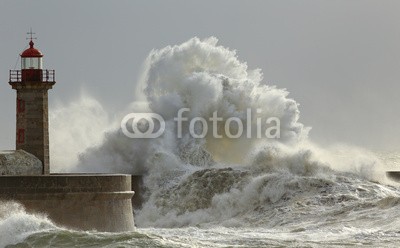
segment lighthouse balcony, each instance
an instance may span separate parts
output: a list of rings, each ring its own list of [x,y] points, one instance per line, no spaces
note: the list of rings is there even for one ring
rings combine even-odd
[[[48,70],[28,69],[25,69],[21,70],[10,70],[9,78],[9,82],[10,84],[14,83],[29,82],[40,82],[55,83],[55,70]]]

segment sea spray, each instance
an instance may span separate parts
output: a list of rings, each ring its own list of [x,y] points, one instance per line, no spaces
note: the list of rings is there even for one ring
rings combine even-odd
[[[82,92],[80,96],[68,104],[64,104],[59,101],[53,109],[52,107],[49,116],[50,147],[51,155],[51,172],[72,172],[78,161],[79,154],[88,148],[100,144],[103,139],[103,133],[109,129],[111,125],[108,119],[108,114],[103,108],[99,102]]]
[[[161,137],[154,139],[129,139],[118,129],[105,132],[101,144],[88,148],[78,156],[75,149],[70,156],[79,158],[78,163],[69,171],[131,173],[144,175],[144,204],[142,209],[135,211],[137,226],[169,227],[221,225],[226,226],[256,226],[297,228],[300,214],[313,225],[318,226],[321,219],[328,219],[331,214],[345,216],[343,209],[363,209],[356,206],[377,206],[377,202],[388,197],[398,197],[398,192],[390,188],[385,188],[364,179],[379,181],[381,177],[377,177],[377,168],[382,166],[374,156],[355,149],[323,149],[313,144],[307,137],[310,129],[299,122],[300,113],[297,103],[288,97],[288,91],[269,85],[264,80],[260,69],[248,69],[248,65],[238,59],[236,52],[218,45],[218,40],[214,37],[202,40],[194,38],[182,44],[152,51],[146,60],[143,75],[137,86],[140,103],[133,103],[125,114],[139,112],[150,112],[160,114],[165,121],[166,129]],[[222,118],[236,117],[242,121],[246,129],[256,130],[257,121],[249,122],[246,115],[249,109],[256,113],[253,118],[277,117],[280,121],[280,139],[259,138],[255,135],[234,139],[224,136],[216,140],[210,132],[202,139],[194,138],[188,130],[188,122],[199,117],[209,120],[216,110]],[[182,138],[177,137],[177,124],[174,119],[182,107],[191,109],[186,116],[189,121],[184,125]],[[92,122],[96,121],[96,115],[90,115],[89,120],[73,126],[90,130]],[[57,132],[69,133],[60,126]],[[63,139],[53,132],[53,139]],[[268,127],[262,121],[262,131]],[[218,130],[223,129],[223,123],[219,123]],[[196,127],[199,132],[202,127]]]
[[[35,233],[57,228],[54,224],[43,215],[33,214],[28,214],[23,207],[23,206],[16,202],[8,201],[0,201],[0,247],[4,247],[7,245],[15,244],[22,241],[29,236]]]
[[[124,138],[119,130],[107,134],[103,144],[82,155],[79,167],[83,168],[88,165],[93,157],[104,158],[105,163],[98,164],[98,170],[109,170],[110,162],[115,161],[113,169],[118,171],[120,165],[125,171],[128,166],[133,171],[142,166],[148,171],[153,165],[145,162],[154,161],[154,155],[178,159],[176,163],[190,164],[195,166],[203,163],[202,159],[207,158],[207,166],[213,160],[220,162],[242,163],[248,154],[261,142],[266,141],[256,137],[244,137],[233,140],[227,137],[218,140],[213,138],[211,134],[204,139],[191,138],[187,128],[181,139],[176,138],[176,124],[174,120],[180,108],[190,108],[189,118],[202,117],[209,119],[215,111],[225,118],[235,116],[248,125],[246,115],[248,109],[261,109],[261,118],[276,117],[281,120],[281,136],[278,142],[288,144],[295,144],[307,136],[308,129],[298,122],[299,114],[298,105],[294,100],[287,98],[288,92],[266,84],[262,82],[262,75],[259,69],[249,70],[246,64],[238,60],[235,52],[218,45],[216,37],[203,40],[194,38],[180,45],[152,51],[147,59],[148,63],[144,71],[143,82],[139,83],[138,88],[144,88],[148,106],[152,112],[162,115],[166,123],[167,129],[162,137],[152,140],[137,140]],[[128,155],[140,151],[141,159]],[[150,151],[146,157],[143,151]],[[131,112],[140,111],[132,108]]]

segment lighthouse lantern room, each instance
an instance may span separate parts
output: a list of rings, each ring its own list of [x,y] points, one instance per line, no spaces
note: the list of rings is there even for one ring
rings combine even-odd
[[[35,48],[34,47],[34,42],[31,40],[29,43],[29,49],[25,50],[21,55],[21,69],[42,69],[42,59],[43,55],[40,51]]]

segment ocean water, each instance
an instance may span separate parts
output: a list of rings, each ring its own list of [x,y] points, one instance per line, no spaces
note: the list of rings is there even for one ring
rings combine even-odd
[[[123,233],[102,233],[94,231],[85,232],[66,229],[55,225],[45,217],[28,214],[17,203],[2,203],[0,218],[0,247],[341,247],[345,246],[386,247],[397,247],[400,242],[400,187],[395,185],[387,185],[371,181],[352,173],[337,172],[329,169],[304,175],[294,175],[287,172],[251,175],[238,169],[221,168],[200,170],[188,176],[178,184],[169,188],[167,193],[154,205],[163,204],[164,217],[154,221],[145,210],[137,210],[137,227],[135,231]],[[393,159],[400,153],[386,153],[377,156],[385,156],[395,163],[400,161]]]
[[[127,109],[120,113],[109,115],[99,102],[85,95],[80,101],[50,111],[50,128],[53,172],[86,172],[144,174],[143,208],[135,210],[136,231],[126,233],[99,233],[94,230],[85,232],[67,229],[54,224],[44,216],[28,214],[17,203],[7,202],[0,203],[0,247],[341,247],[346,246],[397,247],[400,242],[400,185],[387,179],[386,170],[400,170],[400,152],[373,152],[346,144],[338,144],[322,147],[308,137],[311,128],[301,123],[299,104],[289,97],[288,91],[265,82],[261,70],[248,68],[247,64],[239,59],[234,51],[219,45],[215,37],[202,40],[195,38],[181,44],[151,51],[144,64],[143,74],[137,85],[134,102],[127,104]],[[131,139],[122,134],[119,122],[127,113],[159,113],[165,121],[165,129],[162,137],[151,139]],[[223,120],[213,127],[220,137],[210,131],[202,138],[192,136],[189,122],[200,117],[208,120],[216,113],[223,119],[233,118],[242,122],[245,135],[235,138],[228,136]],[[280,119],[279,138],[258,137],[271,127],[267,121],[271,116]],[[188,108],[179,138],[176,118],[182,108]],[[197,134],[204,132],[204,125],[193,126]],[[238,133],[239,125],[230,127],[233,133]]]

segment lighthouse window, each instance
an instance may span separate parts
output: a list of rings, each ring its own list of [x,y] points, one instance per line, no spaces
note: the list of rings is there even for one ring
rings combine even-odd
[[[39,69],[39,58],[29,58],[30,60],[30,64],[29,69]]]
[[[29,63],[28,69],[35,69],[34,62],[35,59],[34,58],[30,58],[28,59]]]
[[[22,58],[22,69],[42,69],[42,58],[39,58],[35,57],[31,58],[27,57],[29,58]]]
[[[26,60],[27,59],[23,58],[21,60],[21,69],[26,69],[27,65],[26,64]]]

